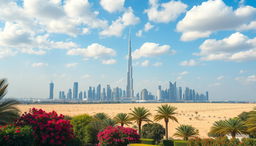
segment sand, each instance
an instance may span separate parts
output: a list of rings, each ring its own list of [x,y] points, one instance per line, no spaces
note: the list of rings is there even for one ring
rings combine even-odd
[[[177,118],[180,123],[176,123],[172,121],[169,124],[169,135],[171,136],[175,133],[175,128],[181,124],[188,124],[193,126],[198,129],[201,137],[207,137],[207,132],[208,134],[210,128],[214,121],[226,119],[237,116],[244,111],[249,111],[253,109],[256,105],[256,104],[238,104],[216,103],[169,103],[169,104],[178,108],[177,113],[178,111]],[[66,115],[73,116],[86,113],[92,115],[96,113],[103,112],[107,113],[112,117],[121,112],[129,113],[131,108],[141,106],[148,108],[153,115],[156,113],[157,106],[161,105],[161,103],[134,103],[132,104],[45,104],[47,105],[41,104],[19,105],[18,108],[23,112],[27,111],[31,108],[35,107],[36,108],[41,108],[47,111],[55,110],[58,114],[62,114]],[[159,123],[164,124],[161,120]]]

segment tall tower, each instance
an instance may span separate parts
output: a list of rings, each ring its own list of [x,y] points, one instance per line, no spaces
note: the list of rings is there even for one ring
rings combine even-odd
[[[52,81],[49,85],[50,89],[49,95],[49,99],[53,99],[54,95],[54,83]]]
[[[77,99],[78,97],[78,82],[74,82],[73,87],[73,99]]]
[[[127,97],[134,97],[133,82],[133,75],[132,62],[131,47],[131,41],[130,32],[129,32],[128,47],[128,66],[127,79],[126,94]]]

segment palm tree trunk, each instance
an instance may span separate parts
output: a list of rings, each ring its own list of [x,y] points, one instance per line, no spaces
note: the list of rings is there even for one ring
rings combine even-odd
[[[141,135],[141,121],[139,121],[138,124],[139,132],[140,137]]]
[[[121,127],[125,126],[124,125],[124,123],[121,123]]]
[[[165,134],[167,141],[168,139],[168,120],[165,120],[165,125],[166,123],[165,128],[166,126],[165,130]]]
[[[233,140],[234,139],[236,138],[236,133],[232,132],[231,135]]]

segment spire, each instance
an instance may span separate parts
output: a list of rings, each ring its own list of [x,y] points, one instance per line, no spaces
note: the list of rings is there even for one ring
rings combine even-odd
[[[129,29],[128,44],[128,65],[127,80],[127,84],[126,91],[127,97],[132,97],[134,96],[133,85],[133,77],[132,62],[132,58],[131,43],[131,29]]]

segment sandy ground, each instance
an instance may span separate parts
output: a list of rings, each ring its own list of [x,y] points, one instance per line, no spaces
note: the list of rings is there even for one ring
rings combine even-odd
[[[201,137],[207,137],[207,134],[213,122],[218,120],[231,118],[236,116],[244,111],[249,111],[253,109],[256,105],[256,104],[238,104],[216,103],[169,103],[169,104],[178,108],[177,112],[178,112],[177,116],[179,123],[171,122],[169,124],[169,135],[172,136],[175,131],[175,128],[180,124],[187,124],[192,125],[198,129]],[[37,108],[41,108],[47,111],[51,111],[53,110],[60,114],[66,115],[73,116],[86,113],[92,115],[96,113],[103,112],[107,113],[112,117],[121,112],[129,113],[131,108],[141,106],[148,108],[153,115],[156,113],[157,106],[161,105],[161,103],[134,103],[132,104],[49,104],[45,105],[41,104],[27,105],[19,105],[18,107],[22,112],[29,111],[29,109],[34,107]],[[164,124],[161,120],[159,123]],[[198,114],[195,113],[198,112]]]

